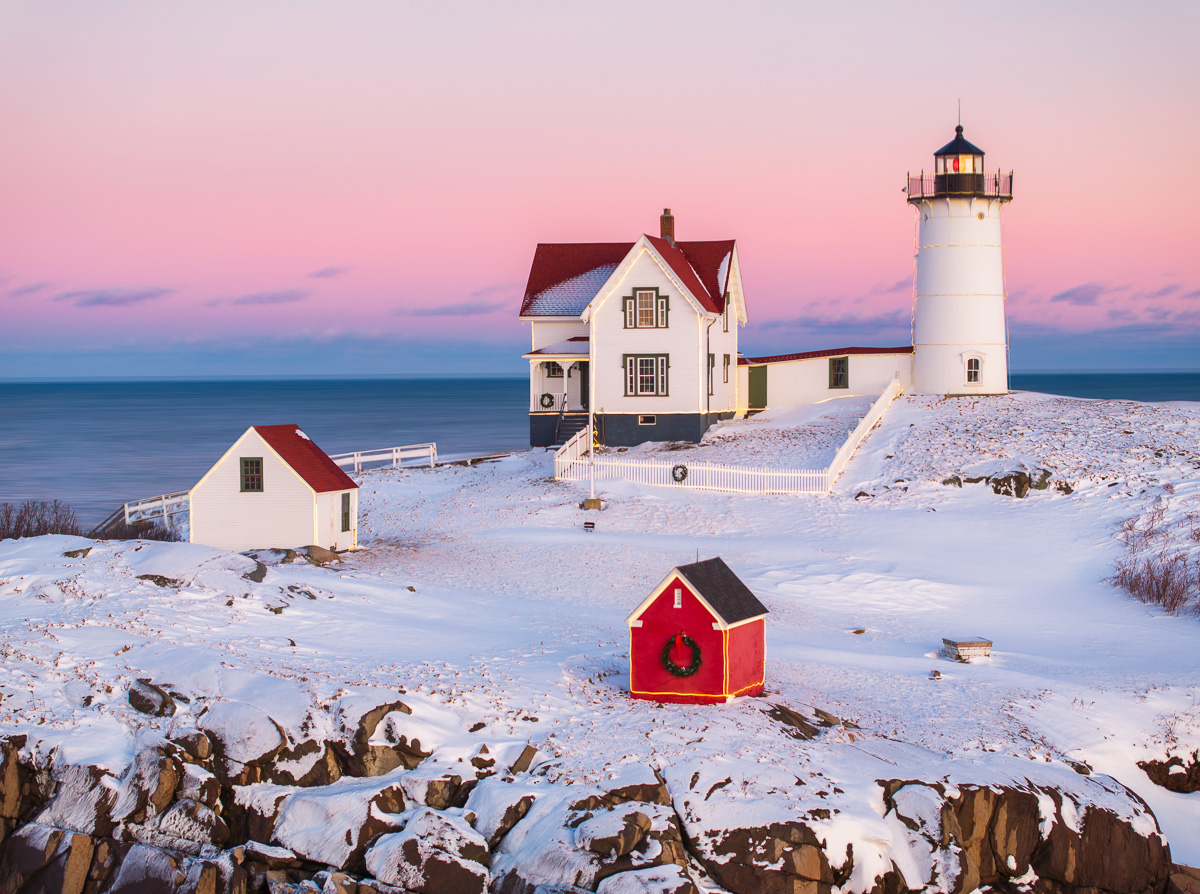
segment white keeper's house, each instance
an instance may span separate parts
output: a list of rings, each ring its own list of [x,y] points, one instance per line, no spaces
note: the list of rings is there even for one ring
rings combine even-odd
[[[760,357],[740,357],[737,329],[747,323],[747,309],[735,241],[676,241],[670,208],[660,218],[660,238],[644,235],[633,243],[538,244],[519,316],[531,325],[530,376],[530,445],[560,445],[586,425],[591,410],[599,444],[629,447],[647,441],[698,441],[715,421],[765,409],[806,405],[841,396],[880,394],[893,379],[917,393],[957,395],[1002,394],[1008,392],[1008,357],[1001,217],[1003,206],[1012,199],[1012,172],[984,172],[984,152],[964,138],[961,124],[953,140],[934,153],[934,172],[907,176],[907,200],[917,214],[918,245],[914,291],[912,344],[892,347],[845,347]]]
[[[296,425],[250,426],[190,491],[190,541],[233,551],[277,547],[319,546],[337,551],[357,547],[358,485]]]
[[[674,238],[674,220],[668,208],[661,217],[661,236],[643,235],[633,243],[538,244],[521,309],[521,320],[532,324],[532,350],[523,356],[530,362],[530,442],[534,447],[561,443],[587,424],[589,407],[594,411],[597,437],[608,446],[632,445],[651,440],[699,440],[712,422],[733,416],[738,406],[738,329],[747,319],[735,240],[678,242]]]

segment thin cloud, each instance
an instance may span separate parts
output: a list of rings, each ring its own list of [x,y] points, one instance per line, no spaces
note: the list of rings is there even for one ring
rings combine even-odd
[[[469,293],[468,297],[477,299],[499,294],[503,293],[507,295],[512,296],[518,290],[518,284],[511,282],[505,282],[503,283],[495,283],[484,286]]]
[[[1099,296],[1106,290],[1104,286],[1098,283],[1090,282],[1065,290],[1054,295],[1050,298],[1050,302],[1063,302],[1077,306],[1094,306]]]
[[[236,306],[269,305],[292,303],[305,299],[308,295],[307,291],[294,289],[254,293],[240,296],[231,300],[230,304]]]
[[[912,288],[913,280],[911,276],[909,276],[899,280],[888,288],[882,290],[882,294],[889,294],[904,291],[908,291]]]
[[[1200,298],[1200,289],[1196,289],[1182,295],[1181,298],[1188,300],[1192,300]]]
[[[20,297],[37,293],[44,290],[52,284],[48,282],[40,282],[22,286],[9,290],[8,295],[11,297]]]
[[[343,266],[328,266],[307,274],[308,278],[323,279],[335,278],[349,273],[351,268]]]
[[[415,316],[472,316],[489,314],[508,307],[509,302],[503,301],[494,302],[478,301],[466,301],[457,303],[430,307],[422,307],[410,309],[405,308],[397,309],[396,314]]]
[[[54,296],[53,300],[57,302],[68,302],[77,307],[99,306],[112,307],[124,307],[159,299],[173,292],[173,289],[161,288],[147,288],[145,289],[105,289],[68,291]]]

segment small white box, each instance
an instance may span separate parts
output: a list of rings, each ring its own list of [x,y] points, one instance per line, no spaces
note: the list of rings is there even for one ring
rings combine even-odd
[[[968,661],[973,658],[989,657],[992,645],[992,641],[977,637],[956,639],[942,638],[947,657],[955,660]]]

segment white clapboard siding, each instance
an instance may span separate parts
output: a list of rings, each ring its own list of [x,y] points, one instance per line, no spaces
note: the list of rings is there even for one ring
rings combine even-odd
[[[350,490],[316,494],[318,539],[314,542],[318,545],[337,550],[351,549],[356,546],[357,490]],[[341,502],[343,493],[350,493],[350,512],[351,530],[346,532],[341,531]]]
[[[588,325],[581,320],[566,321],[550,320],[543,321],[534,319],[532,323],[532,350],[537,350],[556,343],[568,340],[569,338],[588,335]]]
[[[625,274],[621,277],[592,317],[592,353],[595,360],[592,405],[608,414],[657,414],[705,412],[707,404],[700,353],[703,342],[700,316],[688,299],[683,296],[676,281],[665,272],[648,249],[643,249]],[[627,354],[667,354],[670,358],[668,396],[625,396],[625,370],[621,358]],[[635,288],[656,288],[670,300],[668,328],[624,329],[623,297],[633,295]]]
[[[289,547],[312,544],[328,546],[317,539],[315,493],[272,449],[254,430],[250,428],[192,490],[191,507],[191,542],[238,551],[256,548]],[[240,457],[262,457],[264,470],[264,490],[260,493],[240,493]]]

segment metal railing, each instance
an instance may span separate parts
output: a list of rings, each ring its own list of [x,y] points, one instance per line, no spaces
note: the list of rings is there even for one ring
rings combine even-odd
[[[989,198],[1012,199],[1013,173],[994,172],[990,173],[954,174],[929,174],[924,172],[918,175],[908,175],[906,192],[909,200],[939,197],[962,196],[978,196]]]
[[[365,463],[384,463],[393,469],[402,468],[404,459],[426,459],[431,469],[437,464],[437,450],[436,443],[431,443],[411,445],[365,451],[359,451],[329,456],[338,466],[349,467],[356,473],[361,472]]]
[[[636,484],[747,493],[772,494],[823,493],[830,491],[859,444],[882,418],[887,408],[904,389],[898,380],[893,380],[875,401],[838,450],[829,466],[823,469],[779,469],[707,462],[675,463],[669,461],[593,456],[595,478],[621,478]],[[586,480],[589,476],[588,440],[591,429],[584,428],[555,453],[555,477],[564,480]]]

